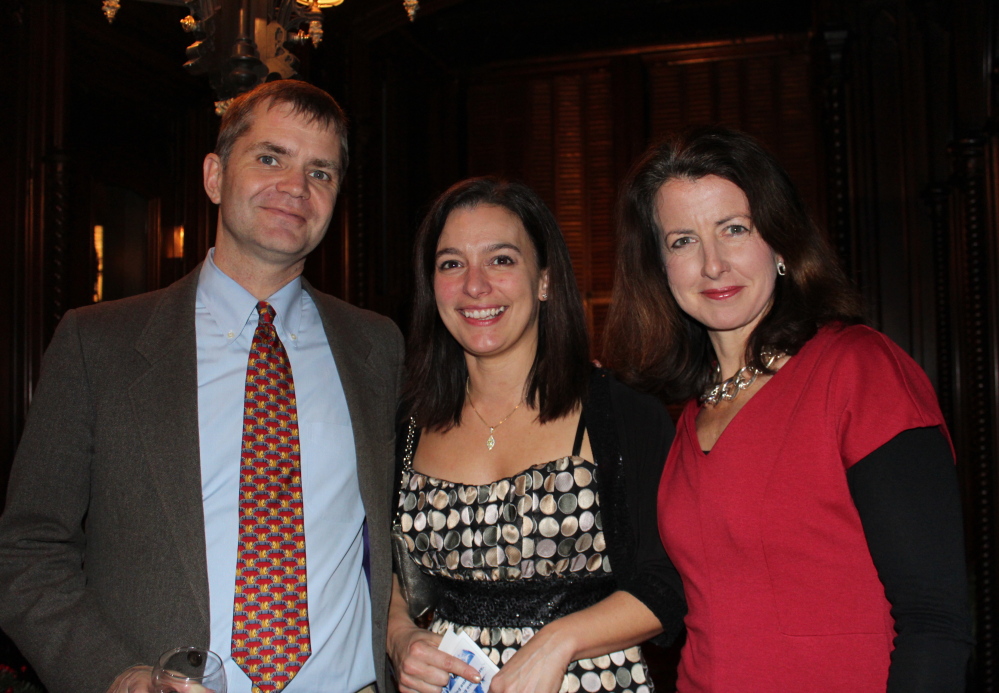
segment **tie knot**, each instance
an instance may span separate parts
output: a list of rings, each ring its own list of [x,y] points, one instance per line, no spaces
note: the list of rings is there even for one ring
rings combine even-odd
[[[273,324],[273,322],[276,312],[272,305],[271,305],[265,301],[259,301],[256,307],[259,315],[259,322],[263,324]]]

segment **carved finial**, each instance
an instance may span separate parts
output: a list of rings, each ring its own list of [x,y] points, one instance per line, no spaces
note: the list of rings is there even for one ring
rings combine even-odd
[[[190,14],[180,20],[181,27],[185,33],[190,33],[194,31],[198,28],[198,21]]]
[[[322,41],[323,37],[323,33],[322,22],[319,20],[312,20],[309,24],[309,28],[308,35],[312,42],[314,48],[318,48]]]

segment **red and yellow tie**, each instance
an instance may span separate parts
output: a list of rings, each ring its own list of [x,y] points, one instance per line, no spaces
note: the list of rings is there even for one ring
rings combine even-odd
[[[294,383],[287,353],[273,326],[274,308],[262,300],[257,305],[259,321],[253,337],[246,374],[241,460],[239,536],[232,635],[232,657],[253,681],[253,693],[281,691],[296,674],[311,654],[307,604],[306,555],[298,422]]]

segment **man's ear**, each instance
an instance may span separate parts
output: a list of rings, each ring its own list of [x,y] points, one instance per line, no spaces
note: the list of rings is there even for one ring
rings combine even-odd
[[[203,164],[203,180],[205,191],[212,202],[217,205],[221,203],[221,191],[223,171],[220,157],[214,153],[210,153],[206,155]]]

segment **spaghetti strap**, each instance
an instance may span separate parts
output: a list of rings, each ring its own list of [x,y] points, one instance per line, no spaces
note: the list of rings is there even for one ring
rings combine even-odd
[[[585,422],[583,414],[581,413],[575,436],[572,452],[573,457],[579,456],[585,430]]]

